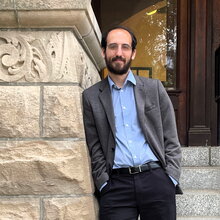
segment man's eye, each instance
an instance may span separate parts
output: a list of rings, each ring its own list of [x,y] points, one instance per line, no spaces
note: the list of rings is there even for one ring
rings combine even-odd
[[[131,46],[126,44],[123,44],[122,46],[122,50],[127,50],[125,51],[130,50],[131,50]]]
[[[118,45],[116,44],[112,44],[108,45],[108,48],[112,50],[117,50],[118,49]]]
[[[115,50],[115,51],[119,49],[120,46],[121,48],[121,50],[124,51],[130,51],[132,49],[130,45],[126,44],[119,45],[117,44],[110,44],[106,46],[109,47],[107,48],[111,50]]]

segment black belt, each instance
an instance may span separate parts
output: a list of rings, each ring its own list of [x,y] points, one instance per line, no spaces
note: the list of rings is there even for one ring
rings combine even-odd
[[[161,167],[159,162],[155,161],[151,161],[151,162],[141,165],[133,167],[123,168],[114,169],[112,170],[112,174],[135,174],[151,170],[152,169],[156,169]]]

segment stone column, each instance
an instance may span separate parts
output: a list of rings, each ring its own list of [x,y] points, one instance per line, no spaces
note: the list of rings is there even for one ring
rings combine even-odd
[[[97,219],[95,201],[93,197],[93,186],[90,171],[89,158],[85,142],[82,118],[81,93],[87,87],[100,80],[98,72],[104,65],[99,44],[101,35],[89,0],[0,0],[0,143],[0,219],[21,220],[93,220]]]

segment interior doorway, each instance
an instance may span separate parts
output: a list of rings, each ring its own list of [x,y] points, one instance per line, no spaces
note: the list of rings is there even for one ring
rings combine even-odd
[[[128,27],[133,31],[137,38],[138,43],[137,46],[137,51],[135,60],[133,60],[131,65],[133,73],[145,77],[158,79],[163,83],[167,90],[177,90],[176,81],[176,59],[177,37],[177,0],[135,0],[137,1],[129,0],[102,0],[100,1],[91,1],[102,32],[107,30],[113,26],[120,25]],[[103,70],[103,78],[107,75],[107,71]]]
[[[186,22],[188,18],[188,1],[182,0],[139,0],[135,1],[131,0],[92,0],[91,3],[100,28],[102,32],[115,25],[120,25],[127,26],[133,30],[138,40],[138,45],[136,58],[132,63],[132,71],[136,74],[146,77],[159,79],[164,85],[170,97],[174,107],[180,141],[183,146],[187,146],[187,91],[188,57],[188,22]],[[100,73],[103,78],[106,76],[107,72],[104,70]]]

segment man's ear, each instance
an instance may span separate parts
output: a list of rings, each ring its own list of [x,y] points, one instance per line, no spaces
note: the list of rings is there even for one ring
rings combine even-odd
[[[134,60],[136,55],[136,49],[134,49],[132,53],[131,59]]]
[[[106,49],[102,48],[102,57],[105,58],[105,50]]]

